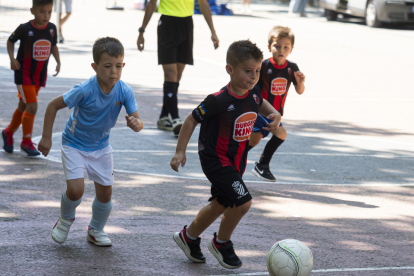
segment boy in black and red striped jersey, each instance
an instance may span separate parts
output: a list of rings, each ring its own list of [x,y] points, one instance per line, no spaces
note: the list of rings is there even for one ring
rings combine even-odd
[[[218,234],[214,233],[214,237],[209,244],[209,249],[222,266],[230,269],[239,267],[243,264],[234,252],[233,244],[230,240],[232,234],[241,219],[248,211],[252,202],[252,197],[242,179],[247,160],[248,142],[258,113],[272,120],[263,128],[268,131],[273,131],[278,128],[281,118],[280,114],[267,101],[262,99],[261,91],[253,89],[258,80],[263,54],[257,46],[248,40],[243,40],[232,43],[227,52],[227,62],[226,69],[231,79],[229,84],[216,93],[208,95],[204,101],[200,103],[186,119],[180,133],[175,154],[171,161],[171,167],[177,172],[179,165],[184,166],[186,161],[185,151],[190,138],[197,124],[201,123],[199,138],[199,155],[203,171],[212,185],[210,203],[201,210],[187,229],[185,225],[183,231],[174,233],[174,239],[190,260],[197,263],[205,262],[205,258],[201,252],[199,235],[222,214],[222,218]]]
[[[56,26],[49,22],[51,16],[53,5],[53,0],[33,0],[33,4],[30,10],[35,19],[19,26],[8,39],[7,48],[11,63],[11,69],[15,71],[15,83],[17,86],[19,102],[8,127],[2,131],[2,136],[4,143],[3,149],[8,153],[12,153],[14,140],[13,135],[22,123],[23,137],[21,144],[21,151],[25,153],[29,156],[35,156],[40,155],[39,151],[35,148],[31,139],[34,121],[37,110],[37,97],[40,87],[45,87],[47,76],[47,68],[50,55],[52,53],[56,60],[57,64],[55,77],[60,72],[60,64],[59,51],[57,47],[57,35]],[[20,39],[20,45],[16,60],[14,57],[14,44]]]
[[[261,90],[263,98],[268,100],[271,105],[275,107],[283,117],[284,111],[284,106],[290,85],[293,83],[298,94],[302,94],[305,89],[304,83],[305,77],[303,73],[299,71],[297,64],[287,60],[288,55],[292,52],[295,38],[290,28],[280,26],[276,26],[269,31],[268,42],[269,51],[272,53],[272,57],[263,61],[262,64],[259,81],[257,85],[258,89]],[[270,170],[269,165],[271,159],[279,146],[283,143],[286,138],[287,134],[282,122],[277,130],[271,131],[273,135],[265,147],[259,161],[252,170],[252,173],[261,179],[266,181],[275,182],[276,180]],[[271,132],[261,129],[268,123],[269,120],[259,115],[256,121],[249,143],[249,150],[258,144],[262,138],[266,137]]]

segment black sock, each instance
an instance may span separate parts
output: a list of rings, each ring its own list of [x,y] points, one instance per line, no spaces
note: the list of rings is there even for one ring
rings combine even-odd
[[[165,98],[165,95],[163,98],[163,104],[160,116],[160,120],[163,117],[168,117],[169,114]]]
[[[178,111],[178,105],[177,94],[179,83],[173,82],[169,82],[165,81],[164,83],[164,87],[163,91],[164,95],[163,102],[163,107],[162,111],[161,116],[168,116],[168,112],[170,114],[172,119],[174,119],[179,118]]]
[[[285,141],[273,135],[272,137],[266,145],[262,154],[260,158],[259,164],[263,166],[269,167],[269,164],[271,159],[278,147]]]

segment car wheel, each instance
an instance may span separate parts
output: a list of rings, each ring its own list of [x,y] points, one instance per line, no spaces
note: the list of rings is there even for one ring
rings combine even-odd
[[[326,17],[328,21],[333,21],[337,20],[338,13],[332,10],[325,9],[325,17]]]
[[[379,21],[377,16],[377,12],[375,4],[373,0],[372,0],[368,2],[368,3],[366,11],[366,16],[365,21],[366,19],[366,24],[371,27],[380,27],[382,24],[383,23]]]

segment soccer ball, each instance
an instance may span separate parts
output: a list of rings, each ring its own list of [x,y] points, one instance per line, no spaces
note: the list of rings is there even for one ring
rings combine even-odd
[[[286,239],[275,243],[270,250],[267,257],[267,267],[269,272],[271,276],[309,276],[313,268],[313,256],[311,251],[305,244],[300,241],[292,239]]]

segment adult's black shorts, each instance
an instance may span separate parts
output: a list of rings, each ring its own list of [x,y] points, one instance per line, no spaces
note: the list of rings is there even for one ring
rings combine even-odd
[[[242,173],[237,171],[236,168],[232,166],[228,166],[217,170],[211,171],[203,170],[206,176],[211,183],[211,198],[208,200],[211,201],[216,198],[217,198],[218,203],[226,207],[240,206],[246,203],[252,199],[252,197],[244,183],[242,179]]]
[[[158,35],[158,64],[167,64],[180,63],[193,65],[193,23],[192,16],[186,17],[178,17],[162,15],[159,20],[157,33]]]

